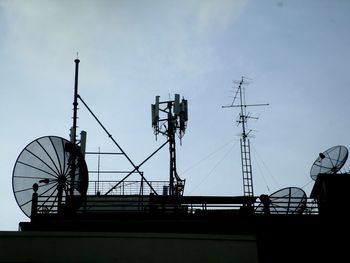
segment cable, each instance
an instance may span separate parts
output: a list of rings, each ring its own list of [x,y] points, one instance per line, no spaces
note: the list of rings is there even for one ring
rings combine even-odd
[[[256,162],[255,162],[258,168],[258,170],[259,170],[264,182],[269,193],[271,194],[271,192],[268,184],[262,170],[258,161],[257,158],[255,158]],[[253,157],[255,157],[254,152],[253,153]]]
[[[303,186],[301,188],[303,189],[307,186],[312,182],[315,180],[311,180]]]
[[[233,145],[232,146],[225,154],[222,159],[219,160],[209,172],[201,181],[198,185],[193,188],[189,193],[190,194],[200,186],[212,173],[219,165],[229,154],[233,149],[236,145],[237,143]]]
[[[181,171],[181,176],[194,168],[198,166],[198,165],[206,160],[217,153],[223,149],[231,143],[235,141],[231,139],[231,140],[222,145],[218,148],[203,158],[198,161],[194,164],[189,167],[182,172]],[[238,143],[238,141],[235,142]]]
[[[262,158],[259,154],[254,146],[252,146],[252,148],[257,157],[259,157],[259,158],[263,165],[266,170],[270,176],[273,180],[275,184],[279,187],[280,187],[280,185],[276,179],[273,175],[268,167]]]

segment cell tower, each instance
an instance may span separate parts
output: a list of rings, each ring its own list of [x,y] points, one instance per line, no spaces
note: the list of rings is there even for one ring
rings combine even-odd
[[[231,104],[232,105],[222,106],[222,108],[229,108],[236,107],[240,108],[239,118],[238,118],[237,122],[242,125],[242,132],[240,140],[241,154],[242,170],[243,182],[243,186],[244,196],[254,196],[253,186],[252,169],[251,160],[250,145],[250,141],[248,136],[251,131],[250,129],[247,133],[247,123],[248,119],[259,119],[256,117],[252,117],[249,112],[246,111],[247,107],[258,106],[267,106],[270,104],[246,104],[245,97],[245,92],[244,85],[250,84],[242,76],[241,81],[233,82],[238,84],[238,87]],[[239,99],[239,104],[235,104],[237,99]]]
[[[183,98],[180,103],[180,95],[175,93],[175,98],[176,99],[162,102],[159,102],[160,96],[156,96],[155,103],[151,105],[152,107],[152,126],[154,129],[154,135],[162,134],[168,138],[170,158],[170,171],[169,190],[168,195],[179,196],[183,195],[185,180],[182,180],[177,173],[176,166],[176,149],[175,136],[177,132],[181,141],[185,132],[187,124],[188,118],[188,106],[187,101]],[[162,112],[164,117],[159,117]],[[161,108],[164,104],[165,107]]]

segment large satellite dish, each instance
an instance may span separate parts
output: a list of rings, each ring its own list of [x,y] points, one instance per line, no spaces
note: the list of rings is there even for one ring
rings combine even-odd
[[[310,177],[315,181],[318,175],[319,174],[334,174],[336,173],[342,168],[346,161],[348,157],[348,150],[345,146],[339,145],[330,148],[324,152],[319,154],[319,156],[312,165],[310,173]]]
[[[307,197],[305,192],[301,188],[295,187],[288,187],[279,190],[275,192],[268,196],[269,204],[269,209],[271,214],[302,214],[306,207]],[[263,203],[260,203],[256,209],[256,212],[260,213],[264,211],[263,207]]]
[[[53,136],[47,136],[36,139],[25,147],[18,157],[13,170],[13,176],[12,181],[15,198],[21,210],[29,217],[31,217],[32,201],[32,197],[35,190],[38,195],[38,202],[37,209],[38,213],[57,213],[59,208],[67,205],[68,199],[72,209],[78,209],[83,199],[86,195],[88,184],[88,170],[84,159],[78,147],[64,138]],[[73,159],[75,159],[75,166],[73,166]],[[73,168],[75,172],[73,176]]]

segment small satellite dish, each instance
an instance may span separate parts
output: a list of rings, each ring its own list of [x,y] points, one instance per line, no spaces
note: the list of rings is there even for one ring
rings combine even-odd
[[[57,213],[60,199],[62,205],[67,204],[67,197],[74,196],[72,204],[73,208],[78,209],[86,195],[88,184],[88,170],[83,156],[78,147],[64,138],[53,136],[45,136],[37,139],[33,141],[24,148],[17,159],[13,171],[12,183],[14,195],[17,203],[22,211],[29,217],[31,217],[32,207],[32,196],[35,191],[38,195],[38,200],[37,211],[40,213]],[[75,177],[72,176],[72,160],[73,152],[75,157]],[[59,191],[61,194],[59,198]]]
[[[315,181],[319,173],[327,174],[334,174],[336,173],[342,168],[346,161],[348,157],[348,150],[345,146],[339,145],[330,148],[324,152],[319,154],[318,158],[316,159],[311,168],[310,173],[310,177]]]
[[[269,196],[265,198],[264,203],[268,200],[269,204],[269,210],[271,214],[302,214],[306,207],[307,197],[305,192],[301,188],[295,187],[288,187],[279,190],[273,193]],[[256,209],[256,212],[260,213],[264,212],[264,206],[263,199]]]

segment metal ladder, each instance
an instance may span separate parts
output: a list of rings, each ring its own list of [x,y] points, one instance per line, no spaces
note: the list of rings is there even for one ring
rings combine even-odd
[[[243,180],[243,186],[244,196],[254,196],[253,191],[252,167],[251,162],[250,145],[250,141],[244,137],[240,139],[241,151],[242,170]]]

